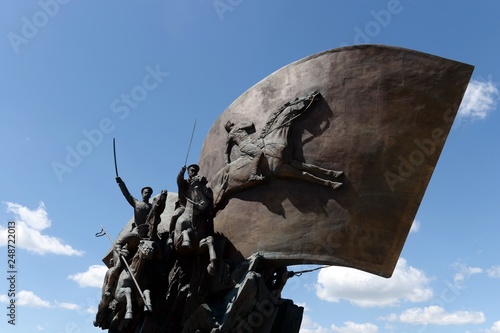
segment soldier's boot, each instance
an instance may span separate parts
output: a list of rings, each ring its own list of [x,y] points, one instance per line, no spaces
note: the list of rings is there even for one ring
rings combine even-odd
[[[188,230],[183,230],[182,232],[182,236],[183,240],[181,246],[190,249],[192,247],[191,242],[189,235],[189,234]]]

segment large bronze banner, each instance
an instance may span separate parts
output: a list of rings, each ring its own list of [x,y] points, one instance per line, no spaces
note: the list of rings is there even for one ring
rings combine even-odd
[[[218,212],[215,218],[215,231],[225,235],[243,258],[259,251],[266,257],[282,264],[313,263],[349,266],[385,277],[391,276],[453,122],[473,70],[472,66],[435,56],[401,48],[372,45],[362,45],[331,50],[310,56],[280,69],[252,87],[231,104],[214,123],[205,141],[200,158],[200,172],[209,180]]]

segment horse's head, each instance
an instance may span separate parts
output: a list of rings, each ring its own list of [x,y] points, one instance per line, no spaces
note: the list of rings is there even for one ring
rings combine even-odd
[[[189,189],[189,197],[188,199],[192,201],[195,207],[199,210],[205,210],[209,207],[211,200],[210,191],[207,186],[207,181],[206,177],[200,176],[196,176],[191,182]]]
[[[207,182],[207,181],[206,177],[202,176],[196,176],[192,178],[191,183],[192,186],[206,186]]]
[[[286,144],[288,131],[292,122],[306,111],[308,110],[315,100],[320,94],[317,90],[304,96],[296,98],[283,104],[278,110],[271,114],[260,134],[260,138],[266,138],[271,141],[277,142],[281,142],[282,144]]]
[[[206,177],[200,176],[198,176],[192,179],[189,189],[190,198],[196,201],[195,199],[200,199],[206,196],[207,181]]]
[[[149,260],[153,258],[155,248],[154,243],[154,241],[148,240],[141,240],[139,244],[139,246],[138,250],[141,256],[145,259]]]

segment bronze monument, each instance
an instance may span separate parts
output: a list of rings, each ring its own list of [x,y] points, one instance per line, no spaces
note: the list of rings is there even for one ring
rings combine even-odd
[[[295,273],[287,269],[294,264],[322,264],[348,266],[387,278],[391,276],[452,124],[473,70],[472,66],[416,51],[378,45],[362,45],[331,50],[310,56],[280,69],[252,87],[231,104],[214,123],[207,136],[197,165],[182,168],[178,176],[179,195],[164,191],[154,199],[145,219],[136,214],[127,224],[104,261],[110,268],[103,284],[103,294],[94,325],[112,332],[214,333],[219,332],[298,333],[304,309],[281,297],[281,289]],[[183,178],[187,168],[190,178]]]

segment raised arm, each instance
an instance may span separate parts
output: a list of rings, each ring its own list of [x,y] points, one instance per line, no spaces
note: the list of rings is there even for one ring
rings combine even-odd
[[[186,166],[184,165],[181,169],[177,176],[176,180],[179,192],[182,188],[183,187],[184,175],[186,170]]]
[[[127,188],[125,184],[120,177],[116,177],[116,182],[117,182],[122,193],[130,205],[135,208],[135,204],[136,200],[130,193]]]

